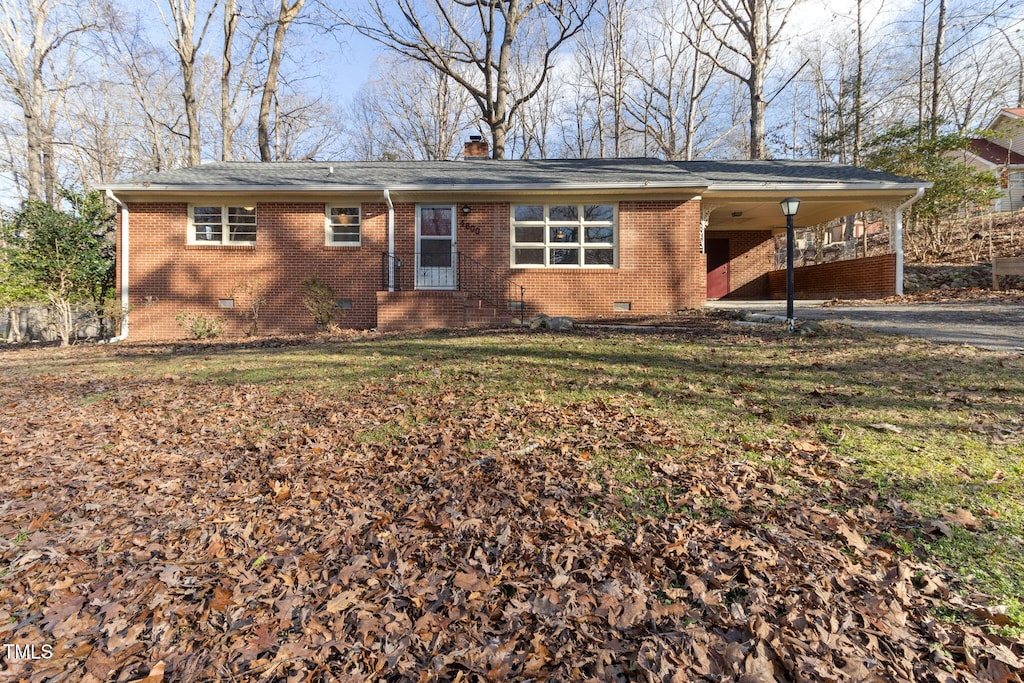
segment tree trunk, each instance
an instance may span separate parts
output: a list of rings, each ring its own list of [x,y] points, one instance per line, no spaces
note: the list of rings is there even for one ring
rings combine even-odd
[[[930,134],[933,139],[938,135],[939,116],[939,103],[941,79],[941,61],[946,23],[946,0],[939,0],[939,14],[936,34],[932,68],[931,97],[930,126]]]
[[[754,0],[750,20],[750,71],[748,84],[749,88],[751,116],[750,123],[750,160],[764,159],[767,153],[765,139],[765,115],[766,103],[764,99],[764,82],[766,73],[769,42],[767,33],[768,9],[763,0]]]
[[[8,317],[9,327],[6,339],[7,343],[19,343],[22,339],[20,331],[20,317],[17,308],[12,305],[8,310]]]
[[[290,25],[302,9],[305,0],[297,0],[290,6],[286,0],[281,0],[266,77],[261,98],[258,119],[258,139],[261,161],[265,162],[273,160],[273,154],[270,139],[270,117],[271,107],[277,93],[279,68],[283,53],[285,37]]]
[[[920,28],[918,78],[918,100],[917,104],[918,110],[918,143],[922,144],[925,117],[924,112],[925,92],[925,46],[927,15],[927,0],[922,0],[922,11]]]
[[[231,94],[232,48],[233,39],[239,16],[236,10],[236,0],[225,0],[224,11],[224,42],[222,58],[220,102],[221,136],[221,159],[226,162],[233,159],[233,134],[234,130],[231,119]]]
[[[64,347],[68,346],[75,331],[74,320],[70,301],[66,298],[54,292],[49,292],[47,295],[50,305],[50,322],[54,327],[57,334],[60,340],[60,346]]]
[[[863,0],[856,0],[856,50],[857,58],[854,88],[854,132],[852,162],[854,166],[859,166],[861,159],[862,134],[864,79],[864,58],[862,12]]]
[[[26,140],[28,176],[27,194],[29,199],[39,201],[46,200],[46,165],[44,159],[46,149],[43,95],[45,88],[43,81],[43,72],[45,56],[41,50],[45,39],[45,23],[47,19],[47,13],[42,5],[36,5],[32,7],[34,14],[33,32],[30,57],[32,70],[29,83],[27,98],[22,96],[26,129]]]

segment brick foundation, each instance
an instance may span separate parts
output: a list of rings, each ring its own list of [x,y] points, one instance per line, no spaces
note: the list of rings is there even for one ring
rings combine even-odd
[[[865,258],[794,268],[794,299],[864,298],[869,299],[896,295],[896,254],[887,254]],[[785,299],[787,295],[786,280],[786,270],[777,270],[768,273],[769,293],[771,299]]]

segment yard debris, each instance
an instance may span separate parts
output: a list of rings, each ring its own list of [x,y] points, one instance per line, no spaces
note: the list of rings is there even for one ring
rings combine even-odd
[[[838,478],[843,463],[812,433],[802,433],[791,443],[758,443],[758,462],[737,459],[725,451],[705,456],[686,444],[673,426],[620,401],[594,398],[559,404],[517,395],[501,401],[472,386],[438,395],[401,392],[387,380],[369,380],[344,401],[294,383],[285,394],[257,383],[220,384],[137,376],[108,387],[85,369],[0,385],[0,453],[6,474],[0,481],[0,635],[4,643],[52,645],[51,659],[4,659],[2,675],[23,681],[70,680],[604,680],[637,681],[712,680],[1022,680],[1024,643],[991,635],[978,625],[940,623],[933,614],[950,608],[946,574],[899,551],[887,541],[915,530],[949,526],[879,499],[875,487]],[[625,488],[614,484],[608,454],[634,453],[645,474]],[[964,612],[1000,624],[1006,611],[974,601]],[[377,441],[365,437],[368,426],[400,426],[401,436]],[[951,522],[967,525],[971,518],[955,510]]]

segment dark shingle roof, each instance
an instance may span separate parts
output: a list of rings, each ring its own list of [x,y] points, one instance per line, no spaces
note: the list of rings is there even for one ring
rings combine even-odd
[[[862,184],[922,186],[919,180],[821,161],[787,160],[763,161],[702,161],[668,162],[656,159],[620,159],[503,160],[350,162],[220,162],[138,176],[110,185],[113,190],[138,189],[213,190],[222,189],[349,190],[459,190],[574,189],[628,187],[718,189],[805,185],[810,186]]]
[[[443,189],[475,186],[480,189],[525,186],[575,186],[636,184],[664,187],[704,187],[705,180],[657,159],[575,159],[570,160],[505,160],[354,162],[221,162],[133,177],[116,185],[193,188],[216,186],[245,186],[291,188],[313,187],[364,188],[406,188]]]
[[[917,179],[851,166],[816,160],[806,160],[710,161],[676,162],[679,167],[706,178],[715,187],[736,184],[747,186],[754,184],[807,184],[820,185],[830,183],[844,184],[855,183],[898,183],[922,183]]]

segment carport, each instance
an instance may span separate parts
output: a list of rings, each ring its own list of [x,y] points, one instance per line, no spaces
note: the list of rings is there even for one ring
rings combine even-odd
[[[932,183],[823,161],[701,161],[679,162],[686,169],[710,181],[701,199],[701,221],[707,261],[708,299],[770,299],[784,297],[784,273],[780,274],[774,261],[776,235],[785,234],[785,221],[778,202],[787,197],[798,197],[802,203],[795,222],[798,228],[820,225],[851,215],[875,210],[884,222],[889,236],[887,254],[797,268],[796,297],[802,299],[826,299],[836,297],[876,297],[903,293],[903,214]]]

